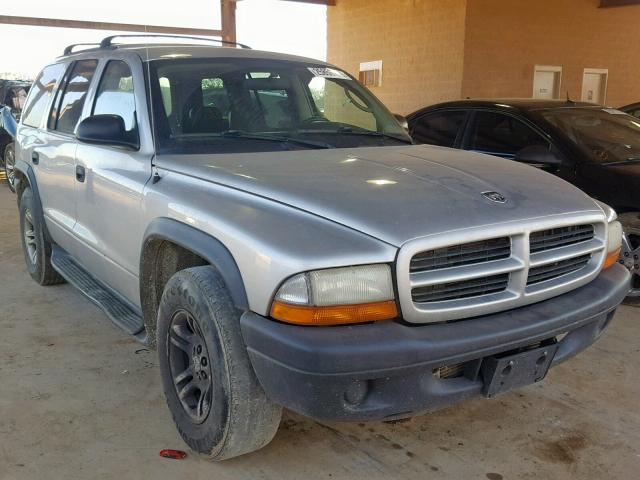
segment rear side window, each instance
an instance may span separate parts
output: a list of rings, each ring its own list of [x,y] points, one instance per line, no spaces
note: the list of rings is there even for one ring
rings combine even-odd
[[[112,114],[117,115],[123,118],[125,125],[125,129],[130,132],[136,128],[136,112],[132,73],[128,65],[122,61],[111,61],[107,64],[100,82],[93,110],[93,114]]]
[[[31,88],[25,108],[22,115],[22,123],[29,126],[35,127],[39,127],[47,109],[51,96],[56,85],[63,74],[65,69],[65,64],[56,64],[45,67],[34,82]]]
[[[71,71],[67,77],[67,80],[62,98],[56,109],[56,118],[52,118],[50,124],[55,123],[54,129],[60,132],[72,134],[81,116],[88,89],[95,72],[98,62],[97,60],[81,60],[74,64]]]
[[[412,127],[412,136],[416,142],[447,147],[454,147],[456,139],[466,116],[466,111],[460,110],[453,110],[449,111],[441,111],[428,114],[423,116],[416,120]]]
[[[513,156],[525,147],[534,146],[542,146],[550,148],[550,143],[543,137],[523,122],[511,116],[495,112],[477,112],[470,132],[469,149],[485,153],[506,156]]]

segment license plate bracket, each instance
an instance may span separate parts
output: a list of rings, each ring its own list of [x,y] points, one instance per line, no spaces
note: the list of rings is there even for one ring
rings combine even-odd
[[[480,371],[484,380],[483,395],[490,397],[543,380],[547,373],[558,347],[556,342],[548,345],[509,355],[501,355],[484,358]]]

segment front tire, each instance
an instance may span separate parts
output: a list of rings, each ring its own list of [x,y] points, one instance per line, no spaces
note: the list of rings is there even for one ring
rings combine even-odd
[[[45,239],[43,220],[36,212],[34,208],[35,202],[31,188],[26,188],[22,194],[19,207],[20,219],[20,230],[26,266],[30,275],[39,285],[44,286],[59,284],[65,281],[53,268],[51,264],[52,244]]]
[[[13,143],[9,143],[5,148],[4,157],[4,168],[6,176],[6,180],[9,187],[12,192],[15,193],[15,148]]]
[[[159,361],[163,386],[168,406],[181,436],[192,449],[217,461],[227,459],[257,450],[268,444],[276,433],[281,418],[282,408],[268,399],[254,373],[240,330],[240,313],[235,307],[223,281],[214,268],[206,266],[186,269],[175,274],[166,285],[159,307],[157,329]]]

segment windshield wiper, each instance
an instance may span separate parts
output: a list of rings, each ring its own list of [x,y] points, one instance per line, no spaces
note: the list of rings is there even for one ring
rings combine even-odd
[[[329,149],[334,147],[328,143],[303,140],[284,136],[266,135],[255,134],[238,130],[231,130],[220,133],[220,136],[226,138],[251,139],[255,140],[272,141],[295,144],[318,149]]]
[[[615,161],[607,162],[602,163],[602,165],[607,166],[628,165],[635,164],[640,164],[640,157],[631,157],[624,160]]]

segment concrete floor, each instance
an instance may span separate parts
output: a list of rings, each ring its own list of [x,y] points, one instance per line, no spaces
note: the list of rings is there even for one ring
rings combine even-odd
[[[597,344],[577,358],[552,370],[545,382],[490,400],[481,398],[400,424],[322,424],[287,412],[275,440],[260,452],[216,465],[190,454],[185,461],[166,460],[157,455],[162,448],[186,449],[172,423],[161,392],[156,357],[110,323],[102,313],[68,285],[43,288],[32,282],[25,270],[19,242],[15,200],[6,187],[0,185],[0,480],[19,479],[183,478],[248,479],[491,479],[637,479],[640,465],[640,309],[623,306],[610,329]]]

